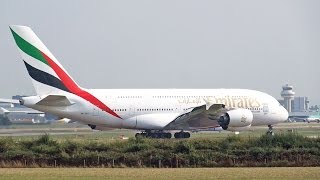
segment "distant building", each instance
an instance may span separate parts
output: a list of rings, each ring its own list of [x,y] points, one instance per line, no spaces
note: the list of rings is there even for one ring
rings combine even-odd
[[[2,114],[6,113],[6,115],[12,123],[19,123],[26,124],[33,123],[46,122],[46,120],[44,116],[44,114],[39,114],[40,112],[24,106],[19,104],[20,103],[0,103],[0,114]],[[16,95],[11,97],[13,98],[11,99],[17,100],[21,100],[22,97],[26,97],[27,96]]]
[[[10,108],[13,107],[13,104],[9,103],[0,103],[0,107],[6,108]]]
[[[293,90],[293,86],[287,84],[282,87],[281,96],[284,98],[277,101],[282,105],[288,110],[289,114],[289,119],[297,120],[301,120],[302,119],[307,118],[315,114],[316,113],[312,111],[312,107],[311,106],[309,111],[309,101],[307,97],[294,97],[295,93]]]
[[[311,111],[314,111],[319,112],[320,107],[319,109],[318,105],[314,105],[316,106],[312,106],[308,109]]]
[[[305,112],[309,110],[309,109],[308,105],[309,101],[307,97],[294,97],[293,101],[292,102],[292,112]]]

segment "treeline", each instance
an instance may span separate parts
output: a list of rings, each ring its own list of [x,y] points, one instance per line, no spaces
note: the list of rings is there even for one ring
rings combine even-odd
[[[70,140],[62,141],[56,141],[51,139],[49,135],[45,135],[33,140],[21,140],[17,141],[12,138],[0,138],[0,167],[172,167],[176,168],[181,167],[226,167],[261,166],[320,166],[320,138],[308,138],[292,133],[271,136],[265,135],[258,138],[243,138],[233,135],[221,140],[198,138],[181,140],[173,139],[148,139],[144,138],[138,139],[133,138],[126,141],[116,141],[104,142],[86,141],[78,142]]]

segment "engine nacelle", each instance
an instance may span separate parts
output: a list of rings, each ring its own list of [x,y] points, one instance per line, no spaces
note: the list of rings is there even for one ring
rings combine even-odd
[[[253,119],[253,115],[251,111],[247,109],[234,109],[236,110],[231,110],[226,113],[219,118],[218,122],[221,127],[225,130],[228,130],[229,127],[237,128],[240,127],[245,127],[251,125]]]

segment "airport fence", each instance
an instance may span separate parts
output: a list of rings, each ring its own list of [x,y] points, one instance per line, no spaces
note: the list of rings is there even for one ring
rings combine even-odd
[[[206,138],[199,138],[179,140],[175,139],[148,139],[144,138],[138,139],[133,138],[125,141],[104,142],[104,143],[92,141],[86,142],[76,142],[71,140],[61,141],[53,141],[48,134],[33,140],[16,140],[12,138],[0,138],[0,167],[111,167],[147,167],[162,168],[201,167],[251,167],[256,166],[261,167],[316,166],[320,166],[320,138],[307,138],[293,133],[271,136],[264,135],[257,138],[241,138],[233,135],[221,140],[214,140]]]

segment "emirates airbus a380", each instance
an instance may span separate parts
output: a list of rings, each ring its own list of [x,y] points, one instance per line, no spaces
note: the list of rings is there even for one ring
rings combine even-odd
[[[277,100],[271,96],[265,93],[253,90],[239,89],[86,89],[79,86],[71,77],[58,61],[30,28],[25,26],[20,26],[12,25],[10,28],[24,63],[32,80],[37,95],[23,98],[20,103],[30,108],[55,115],[59,117],[75,120],[88,125],[93,129],[102,130],[112,128],[136,129],[142,131],[135,136],[144,136],[154,138],[171,138],[171,132],[175,131],[174,138],[190,138],[190,131],[201,129],[206,129],[216,127],[221,127],[225,130],[234,131],[248,130],[252,126],[269,125],[268,133],[272,133],[272,125],[287,120],[288,114],[285,108],[281,106]]]

